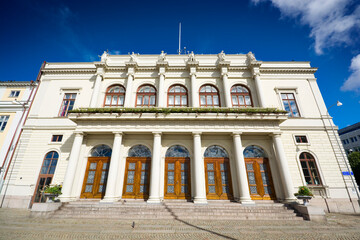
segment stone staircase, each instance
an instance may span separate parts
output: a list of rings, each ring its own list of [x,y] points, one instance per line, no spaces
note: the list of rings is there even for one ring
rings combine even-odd
[[[208,205],[196,205],[191,202],[172,200],[165,201],[160,204],[147,204],[146,202],[137,200],[128,200],[114,203],[101,203],[98,201],[81,201],[65,203],[52,215],[52,218],[93,218],[116,219],[127,219],[131,220],[144,219],[166,219],[189,220],[209,220],[213,219],[220,220],[302,220],[304,218],[297,216],[293,209],[289,209],[283,204],[270,201],[266,202],[261,201],[252,206],[245,206],[237,203],[226,201],[208,201]]]

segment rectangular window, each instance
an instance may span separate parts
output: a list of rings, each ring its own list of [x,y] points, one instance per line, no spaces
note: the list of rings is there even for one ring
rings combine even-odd
[[[16,91],[11,91],[9,98],[10,97],[18,97],[20,93],[20,91],[18,90]]]
[[[354,142],[354,138],[352,137],[350,138],[351,142]]]
[[[0,130],[1,132],[4,131],[5,128],[9,118],[9,116],[0,116]]]
[[[358,137],[354,136],[354,141],[357,142],[357,138]]]
[[[52,142],[62,142],[63,135],[53,135],[51,141]]]
[[[300,117],[300,116],[296,102],[295,98],[293,93],[282,93],[281,96],[284,107],[287,112],[289,117]]]
[[[66,93],[62,102],[61,108],[60,109],[59,116],[63,117],[68,115],[68,111],[72,110],[73,109],[76,96],[76,93]]]
[[[343,139],[342,141],[345,146],[346,142],[345,139],[344,141]]]
[[[308,143],[307,137],[302,135],[297,135],[296,137],[295,135],[296,143]]]

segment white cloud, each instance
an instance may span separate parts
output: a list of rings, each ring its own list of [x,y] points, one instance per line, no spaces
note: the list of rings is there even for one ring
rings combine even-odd
[[[338,45],[349,45],[353,44],[351,34],[355,31],[360,29],[360,3],[355,4],[353,0],[250,0],[255,4],[269,1],[280,10],[283,16],[300,19],[301,24],[309,26],[311,29],[310,35],[315,41],[314,47],[317,54],[322,54],[324,49]]]
[[[351,74],[347,80],[344,83],[341,88],[342,91],[358,91],[359,88],[360,90],[360,54],[358,54],[358,55],[352,58],[351,63],[350,69],[352,73]]]

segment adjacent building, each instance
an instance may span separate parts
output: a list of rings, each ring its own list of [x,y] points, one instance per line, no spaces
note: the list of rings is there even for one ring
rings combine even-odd
[[[272,200],[290,202],[295,200],[294,194],[300,186],[306,185],[316,194],[312,203],[332,212],[351,212],[358,211],[356,188],[351,181],[351,176],[342,173],[347,171],[347,160],[336,141],[339,136],[332,131],[332,123],[314,76],[317,69],[312,67],[309,62],[259,62],[252,53],[245,54],[187,55],[167,55],[163,52],[159,55],[108,55],[105,51],[99,62],[72,63],[46,63],[42,69],[39,87],[23,131],[17,154],[11,163],[12,173],[6,177],[7,191],[2,191],[4,207],[28,207],[31,203],[44,201],[41,191],[47,184],[63,184],[60,200],[64,202],[91,199],[106,202],[114,202],[123,199],[143,199],[149,203],[181,199],[192,201],[196,204],[205,204],[213,200],[232,200],[244,204],[257,204],[264,200]]]
[[[27,113],[35,92],[37,83],[30,81],[2,81],[0,84],[0,147],[1,145],[0,154],[0,192],[3,186],[5,176],[9,169],[9,164],[10,160],[14,154],[14,150],[19,138],[22,126],[26,118]]]
[[[347,127],[343,128],[339,130],[338,131],[341,140],[344,148],[347,154],[348,154],[355,151],[360,152],[360,122],[359,122],[357,123],[356,123]]]

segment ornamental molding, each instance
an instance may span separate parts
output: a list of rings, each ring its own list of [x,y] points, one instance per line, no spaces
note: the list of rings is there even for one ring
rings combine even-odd
[[[261,73],[314,73],[319,69],[317,68],[267,68],[261,67],[260,70]]]
[[[91,69],[70,69],[66,68],[68,69],[44,69],[43,68],[42,73],[47,74],[80,74],[84,73],[91,74],[95,74],[97,70],[95,68]]]

